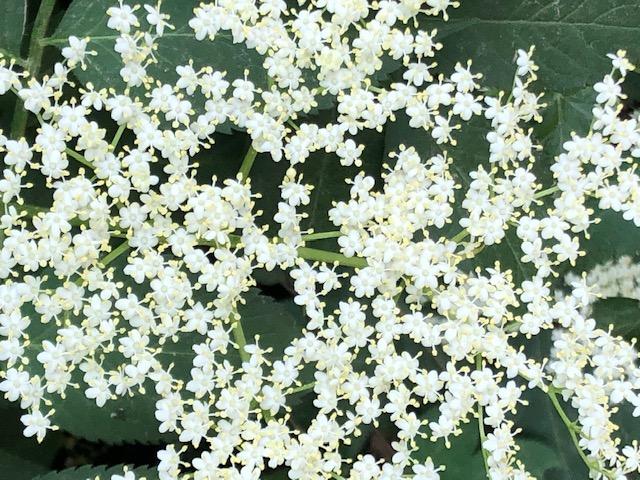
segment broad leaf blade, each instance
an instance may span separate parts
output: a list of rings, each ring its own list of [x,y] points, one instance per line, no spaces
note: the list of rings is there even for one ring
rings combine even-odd
[[[595,319],[597,325],[604,330],[608,330],[610,325],[613,327],[613,334],[621,336],[627,340],[640,337],[640,302],[636,299],[617,297],[601,299],[595,302],[591,316]]]
[[[25,32],[27,0],[4,0],[2,3],[2,13],[0,16],[0,52],[18,58],[20,57],[22,40]]]
[[[533,1],[511,0],[496,0],[474,1],[462,1],[460,8],[450,11],[451,18],[447,22],[427,20],[429,28],[439,28],[439,39],[445,46],[438,58],[445,71],[451,70],[456,62],[471,58],[476,69],[485,74],[484,85],[508,90],[513,80],[513,60],[516,49],[528,49],[530,45],[536,45],[536,60],[540,67],[539,76],[541,85],[556,92],[564,92],[592,85],[611,69],[606,54],[621,49],[629,49],[640,44],[640,9],[634,0],[545,0]]]
[[[71,468],[55,472],[51,472],[34,478],[34,480],[82,480],[93,479],[97,477],[101,480],[109,480],[112,475],[123,475],[124,465],[114,466],[92,466],[88,465],[77,468]],[[156,470],[151,467],[130,467],[129,470],[134,472],[136,480],[146,479],[147,480],[156,480],[158,477]]]

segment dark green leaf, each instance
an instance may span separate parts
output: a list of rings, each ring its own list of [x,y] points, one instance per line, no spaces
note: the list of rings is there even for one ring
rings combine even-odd
[[[518,455],[518,457],[524,464],[527,471],[539,480],[571,480],[572,477],[570,473],[562,463],[561,455],[547,443],[525,437],[519,436],[517,442],[521,449]]]
[[[2,13],[0,16],[0,53],[7,54],[16,58],[20,58],[20,54],[22,39],[25,32],[27,0],[4,0],[2,3]]]
[[[469,423],[461,425],[462,432],[459,436],[449,438],[452,447],[447,448],[443,439],[433,442],[428,439],[417,439],[419,450],[414,456],[418,461],[423,462],[430,456],[435,466],[443,465],[446,469],[439,474],[442,480],[487,480],[486,472],[483,461],[480,444],[480,439],[477,420],[470,416]],[[430,421],[436,421],[439,414],[437,407],[431,406],[424,415]]]
[[[536,46],[535,60],[540,66],[539,85],[546,89],[562,93],[593,85],[610,70],[610,61],[605,54],[621,49],[633,49],[640,43],[640,10],[635,0],[542,0],[532,1],[510,0],[461,1],[461,7],[450,11],[450,18],[447,22],[427,20],[430,28],[437,27],[440,33],[438,38],[445,46],[438,59],[445,71],[450,71],[456,62],[471,58],[476,69],[484,74],[485,85],[509,90],[513,80],[514,66],[513,60],[516,49],[528,49],[531,44]]]
[[[522,428],[521,437],[517,442],[523,447],[518,456],[525,464],[528,470],[540,479],[569,480],[580,478],[588,478],[587,468],[582,461],[565,425],[556,411],[547,395],[539,389],[529,389],[522,396],[529,402],[528,406],[519,408],[514,422],[518,427]],[[554,452],[550,459],[548,453],[542,458],[536,458],[540,453],[540,447],[536,445],[531,453],[524,450],[529,446],[527,440],[533,440]],[[571,419],[574,414],[562,400],[563,407]]]
[[[55,457],[60,450],[62,442],[62,435],[58,432],[50,432],[45,439],[42,444],[38,444],[34,438],[26,438],[23,434],[24,427],[19,419],[23,412],[16,406],[3,399],[0,399],[0,423],[2,430],[0,437],[0,470],[5,477],[14,480],[30,480],[35,476],[47,472],[51,467]]]
[[[610,325],[613,326],[613,334],[621,336],[628,340],[640,337],[640,302],[634,299],[618,297],[616,298],[607,298],[596,301],[593,306],[592,316],[596,321],[598,327],[608,331]]]
[[[596,216],[602,220],[596,224],[589,227],[590,238],[581,242],[581,248],[586,252],[585,256],[580,258],[576,263],[575,273],[592,270],[596,265],[602,264],[608,261],[617,259],[624,255],[634,256],[640,253],[640,228],[636,227],[632,221],[625,220],[621,213],[610,210],[597,210]],[[597,204],[593,201],[592,208],[597,209]]]
[[[114,466],[92,466],[88,465],[77,468],[66,469],[56,472],[51,472],[34,478],[33,480],[83,480],[92,479],[98,477],[102,480],[110,480],[111,475],[122,475],[124,470],[124,465]],[[135,473],[136,480],[144,478],[147,480],[156,480],[158,477],[155,469],[148,467],[136,467],[138,468],[129,467],[129,469]]]

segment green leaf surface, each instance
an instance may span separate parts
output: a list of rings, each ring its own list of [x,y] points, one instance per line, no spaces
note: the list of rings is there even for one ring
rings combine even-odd
[[[607,298],[596,301],[593,306],[592,316],[595,320],[598,327],[608,331],[610,324],[613,328],[613,334],[621,336],[627,340],[640,337],[640,302],[636,299],[617,297],[615,298]]]
[[[35,476],[47,472],[51,467],[55,458],[62,446],[63,436],[58,432],[49,432],[43,443],[38,444],[35,438],[26,438],[23,434],[24,426],[20,421],[20,417],[24,412],[17,406],[0,397],[0,428],[2,433],[0,437],[0,478],[4,475],[12,480],[30,480]]]
[[[456,62],[469,58],[473,60],[475,68],[484,74],[486,86],[508,89],[512,83],[514,68],[513,60],[516,49],[527,49],[532,45],[536,46],[535,62],[540,65],[539,78],[540,85],[553,91],[563,93],[592,85],[611,69],[609,60],[605,55],[620,49],[628,49],[633,59],[638,60],[638,52],[633,50],[640,42],[640,9],[636,0],[537,0],[533,1],[511,0],[494,0],[474,1],[462,1],[460,8],[449,11],[451,17],[447,22],[429,19],[425,21],[429,28],[439,28],[438,40],[444,44],[444,48],[438,59],[445,72],[451,71]]]
[[[557,450],[552,448],[549,444],[520,435],[517,438],[517,442],[521,449],[518,455],[518,457],[524,464],[527,471],[539,480],[572,480],[571,474],[562,464],[561,454]]]
[[[3,0],[1,5],[0,24],[0,53],[8,55],[16,58],[20,58],[22,38],[25,33],[27,0]]]
[[[433,442],[428,439],[418,439],[416,442],[419,449],[415,456],[418,461],[423,462],[430,456],[435,466],[444,465],[445,469],[440,475],[440,480],[486,480],[486,473],[481,452],[480,439],[477,420],[470,415],[470,421],[460,426],[462,432],[459,436],[449,438],[451,445],[448,449],[443,439]],[[422,418],[430,421],[437,421],[440,411],[434,406],[430,406]]]
[[[632,221],[625,220],[621,213],[610,210],[597,210],[596,217],[602,220],[598,223],[589,227],[590,238],[581,240],[581,248],[586,252],[585,256],[579,258],[573,271],[579,275],[582,271],[587,272],[596,266],[611,260],[615,260],[622,256],[627,255],[633,257],[640,253],[640,228],[636,227]],[[596,210],[598,205],[594,200],[590,206]]]
[[[539,445],[535,446],[533,452],[524,452],[528,444],[519,442],[522,448],[518,456],[522,459],[528,470],[540,479],[569,480],[580,478],[588,478],[587,468],[582,461],[573,443],[566,427],[546,394],[538,389],[526,390],[522,397],[529,401],[529,406],[519,408],[516,415],[515,424],[522,429],[522,439],[531,439],[553,451],[552,456],[548,451],[543,457],[539,456]],[[570,418],[575,418],[574,413],[567,409],[566,404],[562,404]]]
[[[534,138],[542,147],[542,151],[537,157],[534,172],[538,179],[546,188],[555,184],[550,167],[555,157],[562,153],[564,143],[571,140],[573,133],[583,136],[588,134],[593,116],[592,111],[595,101],[595,91],[589,87],[580,90],[564,93],[554,92],[543,98],[547,106],[542,112],[544,119],[543,123],[534,126]]]
[[[71,468],[55,472],[51,472],[36,477],[32,480],[93,480],[97,477],[101,480],[110,480],[112,475],[122,475],[124,470],[124,465],[112,466],[95,466],[88,465],[75,468]],[[136,480],[146,479],[147,480],[156,480],[158,477],[156,470],[152,467],[129,467],[129,470],[134,472]]]
[[[351,137],[356,144],[365,145],[361,156],[362,166],[358,167],[354,165],[347,167],[340,165],[340,159],[336,153],[317,152],[312,154],[300,170],[306,180],[314,185],[310,203],[304,210],[309,216],[303,223],[303,228],[312,228],[317,232],[336,230],[335,225],[328,219],[328,212],[332,207],[332,202],[338,200],[347,201],[350,197],[350,191],[351,185],[346,183],[347,179],[351,180],[362,171],[367,175],[371,176],[379,182],[382,174],[383,164],[389,160],[385,155],[385,136],[373,130],[365,130]],[[314,243],[314,247],[322,248],[322,243]]]

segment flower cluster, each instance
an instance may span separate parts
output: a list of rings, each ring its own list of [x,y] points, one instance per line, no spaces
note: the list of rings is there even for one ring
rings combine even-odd
[[[534,48],[517,51],[513,89],[493,96],[481,88],[482,75],[466,59],[449,72],[438,70],[438,31],[418,28],[421,16],[443,16],[459,3],[448,0],[312,1],[291,9],[283,0],[253,1],[220,0],[198,6],[188,24],[197,40],[207,42],[226,36],[263,56],[268,85],[259,86],[248,75],[235,79],[210,66],[176,65],[176,83],[161,83],[149,75],[161,38],[175,27],[159,5],[129,6],[121,2],[108,9],[108,27],[119,33],[114,48],[121,58],[125,91],[73,85],[69,72],[86,66],[92,39],[71,37],[51,75],[33,79],[11,61],[0,59],[0,94],[15,93],[40,124],[33,139],[0,137],[3,164],[0,269],[0,390],[24,409],[25,435],[42,439],[55,425],[54,405],[64,409],[64,396],[78,388],[100,408],[118,398],[155,393],[158,431],[174,435],[175,442],[158,451],[160,479],[258,479],[268,469],[285,468],[290,479],[438,479],[443,468],[419,448],[427,442],[454,443],[470,421],[478,422],[485,466],[490,479],[533,479],[519,456],[515,412],[528,407],[527,392],[536,389],[548,394],[563,421],[567,418],[560,397],[577,411],[577,422],[566,424],[592,477],[622,480],[640,472],[638,443],[621,444],[613,415],[623,402],[640,415],[640,375],[636,346],[597,328],[588,310],[597,286],[605,293],[638,297],[635,273],[627,260],[570,280],[571,292],[552,296],[553,275],[583,254],[579,243],[597,217],[587,202],[591,198],[640,226],[640,179],[633,167],[640,157],[639,121],[621,116],[622,84],[632,66],[621,51],[611,56],[613,71],[595,86],[593,120],[589,134],[572,136],[550,166],[556,184],[544,186],[534,172],[542,150],[532,134],[532,125],[544,121],[543,93],[537,92]],[[403,114],[416,135],[428,135],[440,152],[427,157],[405,144],[390,153],[381,180],[361,173],[350,179],[350,198],[337,198],[326,216],[336,227],[336,253],[307,248],[317,233],[302,228],[316,179],[301,176],[301,166],[317,151],[335,156],[335,168],[361,166],[367,146],[357,142],[357,132],[382,129]],[[258,269],[287,271],[306,327],[274,361],[266,341],[245,338],[239,309],[250,295]],[[213,134],[225,123],[248,132],[253,143],[236,178],[198,180],[197,152],[215,148]],[[256,153],[268,153],[273,161],[288,163],[271,227],[264,227],[248,173]],[[465,190],[455,172],[457,132],[476,119],[488,121],[487,162],[472,169]],[[385,419],[398,431],[387,461],[369,454],[345,459],[338,449]],[[523,278],[501,263],[473,269],[468,265],[479,252],[506,241],[512,234]],[[292,422],[291,398],[306,392],[316,415],[305,425]],[[373,82],[385,59],[402,65],[402,79],[383,88]],[[336,121],[321,126],[304,118],[328,99],[336,104]],[[548,330],[554,331],[545,358],[530,358],[519,344],[540,341]],[[27,203],[34,185],[48,196],[41,208]],[[95,113],[107,113],[117,131],[111,139]],[[189,361],[183,369],[169,352],[185,345]],[[127,471],[111,480],[133,480],[135,474]],[[460,227],[449,239],[442,233],[453,225]]]

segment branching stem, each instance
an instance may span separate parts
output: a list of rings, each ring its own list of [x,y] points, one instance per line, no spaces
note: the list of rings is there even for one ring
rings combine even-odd
[[[616,478],[613,473],[600,467],[596,461],[589,459],[580,445],[576,432],[575,424],[570,420],[559,401],[557,395],[557,391],[553,386],[549,386],[547,393],[556,411],[566,427],[568,431],[576,450],[587,467],[591,471],[596,471],[602,474],[607,478],[611,480]]]
[[[32,29],[27,54],[26,67],[32,77],[36,77],[39,73],[42,60],[42,56],[44,47],[40,41],[45,35],[56,0],[42,0],[39,7]],[[18,98],[14,111],[11,131],[13,138],[19,138],[23,137],[26,129],[27,117],[27,112],[22,103]]]

